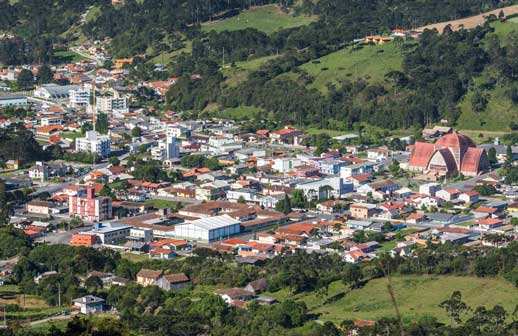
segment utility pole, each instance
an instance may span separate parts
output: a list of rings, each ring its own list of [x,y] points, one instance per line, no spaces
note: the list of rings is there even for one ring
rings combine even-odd
[[[61,307],[61,298],[60,287],[60,283],[58,283],[58,307]]]

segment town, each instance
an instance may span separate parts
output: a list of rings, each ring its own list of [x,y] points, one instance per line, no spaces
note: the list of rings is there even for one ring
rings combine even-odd
[[[192,98],[181,90],[195,91],[211,83],[210,70],[193,67],[174,77],[169,64],[140,55],[119,58],[111,47],[112,39],[86,40],[60,52],[69,56],[55,63],[0,64],[0,300],[0,331],[46,327],[68,331],[82,323],[106,324],[122,330],[154,331],[150,335],[180,334],[171,330],[191,330],[188,335],[210,334],[214,327],[224,335],[240,311],[250,320],[276,315],[274,326],[285,329],[308,328],[314,331],[299,335],[361,335],[364,328],[378,334],[385,314],[369,315],[369,309],[357,304],[345,314],[337,304],[374,283],[390,293],[384,304],[395,307],[396,317],[402,323],[397,302],[413,313],[402,301],[405,294],[394,295],[391,277],[405,285],[436,280],[419,276],[478,279],[496,277],[514,290],[518,283],[518,267],[514,259],[518,235],[518,139],[516,131],[497,132],[462,129],[452,120],[424,115],[423,127],[382,128],[357,119],[340,130],[317,127],[260,110],[253,117],[210,111],[210,104],[192,109],[177,108],[176,102]],[[428,29],[394,29],[352,40],[352,48],[365,49],[402,44],[413,47],[427,37]],[[453,328],[462,321],[448,306],[456,304],[462,315],[470,312],[457,288],[441,295],[441,311],[432,317]],[[503,25],[515,15],[513,6],[492,12],[491,21]],[[443,36],[466,29],[484,29],[477,25],[465,28],[463,24],[441,26]],[[184,317],[174,322],[157,322],[176,313]],[[110,1],[115,8],[128,6],[125,1]],[[221,71],[237,68],[235,64],[225,68],[225,49]],[[464,297],[473,306],[487,304]],[[340,95],[331,84],[326,90]],[[393,320],[389,328],[400,328]],[[203,322],[191,322],[203,315]],[[379,283],[388,278],[388,287]],[[417,315],[407,315],[415,323]]]

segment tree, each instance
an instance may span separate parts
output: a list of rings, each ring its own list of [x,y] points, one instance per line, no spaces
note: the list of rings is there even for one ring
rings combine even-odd
[[[396,160],[394,158],[388,168],[390,172],[393,177],[398,177],[400,173],[400,163]]]
[[[34,84],[34,77],[33,73],[29,70],[23,68],[17,78],[17,83],[18,87],[22,89],[26,89],[31,88]]]
[[[239,197],[237,202],[240,204],[246,204],[246,200],[245,199],[242,195]]]
[[[291,194],[291,203],[292,207],[297,208],[305,208],[307,204],[307,200],[305,196],[303,191],[299,189],[295,189]]]
[[[359,266],[355,264],[351,264],[353,265],[348,265],[345,270],[342,279],[343,283],[350,286],[352,288],[356,287],[358,283],[361,279],[362,278],[362,274],[361,270]]]
[[[494,147],[490,147],[492,148],[489,148],[487,153],[490,164],[496,164],[498,162],[496,154],[496,149]]]
[[[85,134],[88,131],[94,130],[93,129],[92,123],[88,122],[85,122],[81,127],[81,133]]]
[[[120,164],[120,159],[117,157],[115,156],[108,158],[108,162],[113,166],[119,166]]]
[[[45,64],[41,66],[40,67],[38,70],[37,80],[38,84],[43,84],[50,83],[53,79],[53,73],[50,67],[46,64]]]
[[[141,128],[137,126],[133,128],[131,132],[131,136],[134,137],[140,137],[142,134]]]
[[[113,192],[109,186],[105,185],[101,190],[99,194],[100,196],[107,197],[111,198],[112,200],[116,200],[116,196],[114,192]]]
[[[496,188],[494,186],[487,184],[481,184],[483,185],[478,185],[472,188],[476,191],[482,196],[490,196],[495,194],[498,192]]]
[[[95,130],[101,134],[107,134],[109,129],[109,124],[107,115],[104,113],[102,112],[97,115],[95,126],[96,125]]]
[[[280,200],[276,203],[275,208],[276,210],[284,213],[285,214],[289,214],[292,210],[291,201],[289,196],[286,192],[285,194],[285,198],[281,200]]]
[[[507,145],[506,150],[506,164],[511,164],[513,160],[513,154],[511,145]]]
[[[462,300],[462,295],[460,291],[454,291],[449,299],[444,301],[440,303],[439,307],[445,309],[450,318],[450,326],[453,326],[454,322],[456,323],[460,323],[462,314],[469,311],[470,309]]]
[[[9,221],[9,209],[6,192],[5,183],[4,181],[0,179],[0,226],[8,225]]]

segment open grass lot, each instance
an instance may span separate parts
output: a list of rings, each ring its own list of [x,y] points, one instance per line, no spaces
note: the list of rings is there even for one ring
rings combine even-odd
[[[317,17],[299,16],[293,16],[292,14],[282,12],[277,5],[266,5],[268,6],[254,7],[242,12],[237,16],[222,20],[204,24],[201,29],[204,31],[209,31],[213,30],[218,32],[225,31],[234,31],[249,28],[254,28],[269,34],[281,30],[306,25],[317,20]]]
[[[149,258],[148,254],[143,253],[143,254],[128,253],[124,253],[120,255],[125,259],[133,263],[137,263],[144,262],[149,260]]]
[[[149,199],[145,201],[145,202],[146,205],[150,205],[157,209],[172,208],[176,208],[177,204],[177,202],[165,200],[157,199]]]
[[[518,290],[503,279],[449,276],[398,276],[392,278],[392,283],[399,308],[404,319],[413,320],[426,314],[436,317],[441,321],[447,322],[448,318],[445,312],[438,305],[450,296],[452,292],[458,290],[462,292],[464,301],[471,307],[484,306],[492,308],[495,304],[500,304],[508,311],[512,312],[518,300]],[[292,297],[287,290],[264,294],[283,300],[290,298],[305,302],[310,312],[320,314],[319,320],[339,323],[345,319],[379,319],[386,316],[396,316],[387,289],[387,278],[372,280],[362,288],[347,292],[347,288],[340,281],[332,283],[329,288],[328,296],[320,299],[314,294],[298,294]],[[336,301],[328,299],[335,296]]]
[[[340,80],[364,78],[371,82],[382,82],[386,73],[401,69],[402,61],[402,53],[399,47],[392,43],[388,43],[384,45],[370,46],[364,46],[361,49],[355,50],[351,47],[343,49],[307,63],[303,64],[300,68],[306,71],[314,78],[314,82],[310,84],[309,88],[316,88],[323,92],[327,91],[326,84],[333,83],[337,84]]]
[[[54,53],[54,56],[53,63],[56,64],[75,63],[85,59],[85,58],[78,54],[72,51],[59,51]]]

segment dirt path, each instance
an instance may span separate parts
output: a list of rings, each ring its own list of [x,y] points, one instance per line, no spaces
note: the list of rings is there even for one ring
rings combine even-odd
[[[490,11],[479,15],[456,20],[449,21],[438,23],[428,25],[417,28],[417,30],[433,29],[437,29],[441,34],[447,25],[451,25],[453,31],[459,30],[462,28],[471,29],[483,24],[485,22],[485,18],[490,15],[493,14],[498,17],[498,15],[502,10],[504,13],[504,15],[509,16],[509,15],[518,14],[518,5],[509,6]]]

